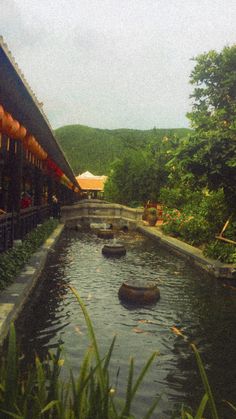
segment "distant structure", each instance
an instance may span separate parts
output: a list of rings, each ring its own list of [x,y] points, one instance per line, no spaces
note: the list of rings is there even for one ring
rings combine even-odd
[[[77,176],[76,179],[82,192],[84,198],[102,198],[103,196],[104,189],[104,185],[107,179],[107,176],[98,176],[94,175],[88,171],[87,171]]]

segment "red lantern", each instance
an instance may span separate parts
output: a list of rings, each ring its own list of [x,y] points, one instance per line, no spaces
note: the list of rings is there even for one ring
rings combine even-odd
[[[15,135],[20,128],[20,125],[18,121],[13,119],[12,123],[8,131],[8,134],[11,138],[15,138]]]
[[[27,132],[26,128],[22,125],[21,124],[18,130],[15,134],[15,138],[18,139],[23,140],[26,136]]]
[[[4,116],[4,110],[2,106],[0,104],[0,132],[2,129],[2,123]]]
[[[6,134],[8,134],[10,127],[12,126],[13,120],[12,116],[7,112],[4,112],[4,115],[2,121],[2,132]]]

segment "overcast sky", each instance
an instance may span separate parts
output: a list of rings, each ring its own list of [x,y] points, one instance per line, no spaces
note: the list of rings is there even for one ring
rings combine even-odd
[[[132,128],[145,129],[189,126],[185,113],[191,109],[189,76],[194,64],[191,58],[211,49],[221,50],[224,46],[234,44],[236,40],[236,0],[39,0],[0,0],[0,33],[4,38],[26,78],[39,100],[44,103],[44,110],[53,127],[77,123],[100,128]]]

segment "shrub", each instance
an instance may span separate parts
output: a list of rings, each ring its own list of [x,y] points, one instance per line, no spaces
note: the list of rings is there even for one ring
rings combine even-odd
[[[47,238],[52,232],[58,224],[58,220],[52,219],[54,220],[48,220],[40,226],[39,226],[26,235],[22,243],[16,246],[1,254],[0,259],[0,290],[4,289],[8,285],[13,282],[14,279],[19,273],[25,264],[30,258],[33,253],[42,245]]]
[[[203,195],[201,191],[192,191],[188,188],[184,187],[177,187],[175,188],[162,188],[160,192],[159,201],[169,208],[176,208],[180,209],[190,202],[195,203],[193,204],[197,207],[201,201]]]
[[[193,193],[191,200],[189,194],[189,202],[182,208],[180,212],[176,209],[171,209],[166,208],[164,212],[164,223],[162,229],[167,234],[173,235],[193,245],[201,245],[213,239],[219,232],[222,228],[223,223],[225,222],[228,216],[226,206],[224,200],[224,195],[222,190],[209,193],[201,193],[201,199],[199,202],[199,192]]]
[[[224,242],[217,240],[215,240],[206,245],[204,249],[204,254],[209,257],[211,258],[220,260],[221,262],[228,263],[236,263],[236,246],[232,244]]]

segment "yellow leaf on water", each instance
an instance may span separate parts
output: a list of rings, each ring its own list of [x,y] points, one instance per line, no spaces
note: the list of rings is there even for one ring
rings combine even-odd
[[[133,328],[132,331],[136,333],[144,333],[146,332],[142,329],[138,328]]]
[[[174,326],[172,327],[171,328],[172,332],[178,336],[180,336],[184,338],[185,338],[185,336],[182,332],[180,328],[179,330],[178,328]]]
[[[78,325],[77,327],[76,325],[75,330],[79,335],[82,335],[83,333]]]
[[[145,319],[141,319],[137,321],[139,322],[137,323],[148,324],[157,324],[151,320]]]

